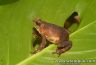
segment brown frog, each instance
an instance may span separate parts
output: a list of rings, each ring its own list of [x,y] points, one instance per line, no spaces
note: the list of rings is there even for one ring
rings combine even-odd
[[[57,45],[57,48],[55,52],[52,52],[58,54],[59,56],[63,53],[69,50],[72,46],[72,42],[70,41],[69,40],[69,33],[68,29],[74,22],[79,23],[80,20],[79,19],[78,13],[77,12],[73,12],[71,16],[65,21],[64,27],[61,27],[54,24],[50,23],[47,22],[37,18],[38,19],[33,20],[34,24],[35,22],[36,27],[33,28],[33,30],[37,36],[41,38],[41,42],[39,47],[35,50],[35,53],[40,51],[44,49],[46,46],[46,40],[51,42]]]

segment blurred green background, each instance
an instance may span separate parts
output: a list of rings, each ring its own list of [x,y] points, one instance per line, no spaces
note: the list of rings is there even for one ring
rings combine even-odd
[[[77,60],[88,59],[92,59],[92,60],[96,59],[96,0],[0,0],[0,65],[17,65],[15,64],[22,65],[60,65],[64,65],[64,62],[57,62],[63,60],[70,60],[72,59]],[[70,39],[73,43],[73,46],[71,50],[63,54],[59,57],[57,57],[57,55],[52,54],[52,51],[55,51],[56,47],[55,45],[52,45],[48,47],[39,53],[36,54],[31,56],[30,53],[30,51],[32,51],[31,47],[33,39],[32,30],[33,25],[32,20],[37,17],[38,17],[51,23],[58,24],[56,25],[63,26],[64,22],[72,12],[73,12],[76,11],[79,13],[81,20],[80,26],[79,26],[78,30],[74,32],[70,35]],[[83,63],[80,65],[96,65],[96,63]]]

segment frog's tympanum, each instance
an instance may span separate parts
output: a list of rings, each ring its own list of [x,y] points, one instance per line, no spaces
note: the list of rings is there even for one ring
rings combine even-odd
[[[38,19],[33,20],[33,21],[35,24],[36,25],[33,29],[33,30],[37,36],[41,38],[41,42],[39,47],[35,50],[35,53],[40,51],[44,49],[46,46],[46,40],[51,42],[57,45],[57,48],[55,52],[52,52],[57,54],[60,55],[65,52],[69,50],[72,46],[72,43],[69,39],[69,34],[68,27],[71,26],[67,23],[71,23],[71,24],[75,22],[78,23],[79,23],[79,19],[78,14],[77,12],[73,12],[71,16],[65,21],[64,27],[61,27],[57,25],[50,23],[47,22],[37,18]]]

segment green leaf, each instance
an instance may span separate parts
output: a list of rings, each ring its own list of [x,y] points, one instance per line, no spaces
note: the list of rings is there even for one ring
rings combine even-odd
[[[27,59],[26,59],[20,63],[16,65],[30,65],[37,64],[42,65],[43,63],[43,65],[47,63],[47,65],[56,64],[57,65],[62,64],[60,65],[64,64],[64,62],[63,64],[64,60],[85,60],[83,59],[87,60],[85,59],[90,60],[91,59],[92,60],[96,59],[96,45],[95,47],[96,40],[95,42],[96,32],[95,34],[96,30],[95,27],[96,29],[96,21],[93,22],[83,27],[70,35],[70,38],[73,42],[73,48],[69,51],[63,54],[59,57],[57,55],[53,55],[52,53],[54,45],[52,45],[40,52],[32,56]]]
[[[63,61],[70,60],[88,60],[88,59],[92,61],[95,59],[96,59],[96,38],[96,11],[96,0],[58,0],[0,0],[0,65],[38,65],[64,65],[65,62]],[[71,49],[67,52],[63,54],[59,57],[55,54],[52,54],[53,50],[54,52],[56,48],[56,45],[53,44],[49,46],[40,52],[34,55],[30,56],[32,41],[34,41],[34,37],[32,34],[32,28],[34,24],[33,25],[32,20],[36,17],[38,17],[51,23],[53,23],[60,26],[63,26],[64,22],[73,11],[77,11],[79,13],[81,20],[80,26],[79,27],[76,31],[71,34],[70,35],[70,40],[71,40],[73,45]],[[83,65],[96,65],[96,63],[88,62],[84,63],[81,64]],[[94,61],[96,62],[96,60]]]

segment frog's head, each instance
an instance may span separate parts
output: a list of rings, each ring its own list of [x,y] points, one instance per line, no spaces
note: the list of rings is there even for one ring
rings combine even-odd
[[[37,18],[33,20],[33,21],[37,27],[40,27],[44,25],[44,23],[41,19]]]

